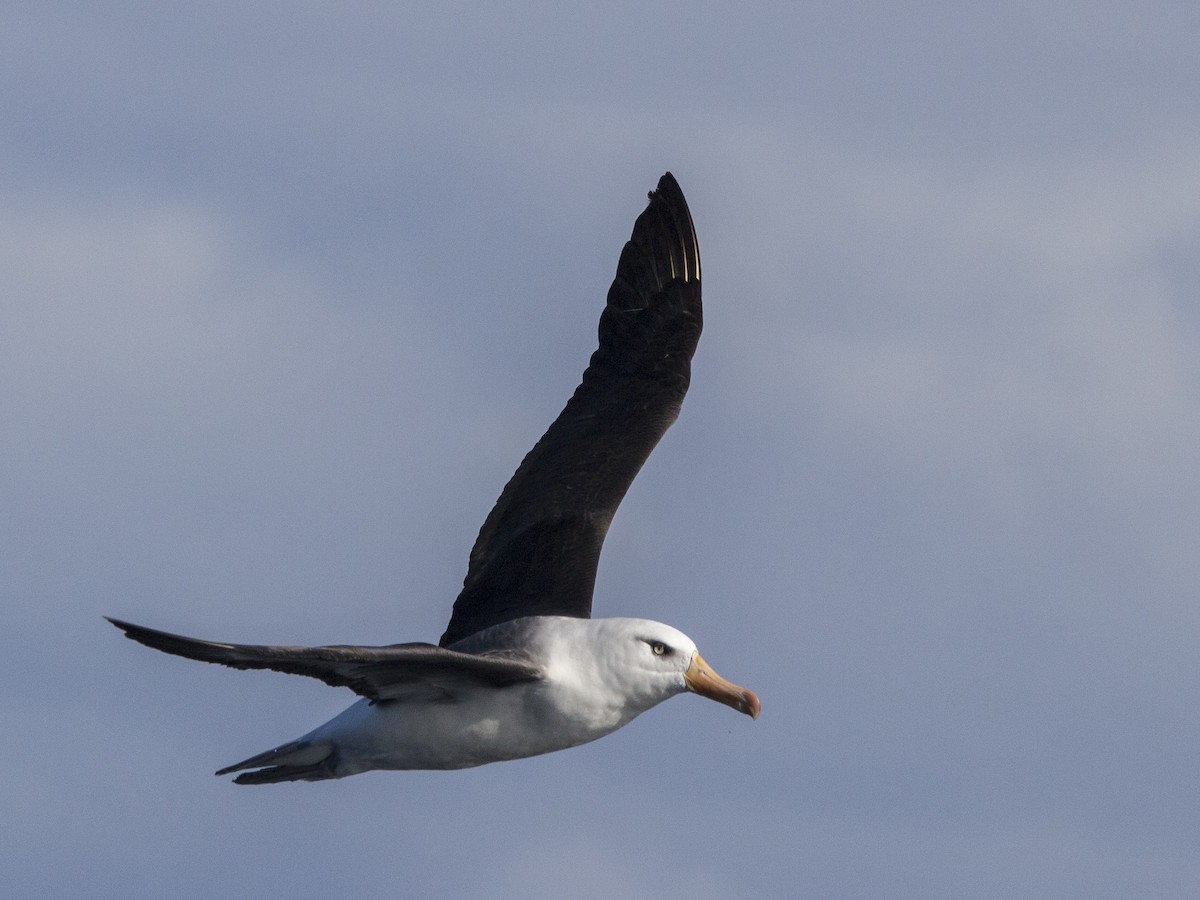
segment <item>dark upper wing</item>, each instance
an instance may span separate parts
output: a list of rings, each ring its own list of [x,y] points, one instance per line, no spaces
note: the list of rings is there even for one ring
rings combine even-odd
[[[451,699],[463,688],[481,685],[499,687],[543,677],[539,666],[511,658],[461,653],[422,643],[374,647],[346,646],[300,647],[227,644],[193,639],[109,618],[127,637],[164,652],[241,669],[267,669],[312,677],[334,686],[344,686],[371,700],[420,699]]]
[[[702,327],[700,268],[697,240],[686,201],[673,175],[663,175],[623,250],[599,325],[599,344],[577,390],[559,416],[524,459],[484,523],[471,553],[469,570],[440,645],[447,646],[490,625],[533,614],[589,617],[599,553],[613,514],[648,455],[677,416],[689,383],[691,361]]]

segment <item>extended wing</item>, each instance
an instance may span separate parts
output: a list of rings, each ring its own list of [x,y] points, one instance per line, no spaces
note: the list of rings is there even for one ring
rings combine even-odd
[[[127,637],[158,650],[188,658],[243,669],[267,669],[312,677],[334,686],[344,686],[374,701],[405,699],[452,700],[462,689],[482,685],[498,687],[542,678],[541,668],[514,658],[460,653],[420,642],[379,647],[345,646],[302,647],[227,644],[193,639],[109,618]]]
[[[571,400],[519,466],[484,523],[472,551],[466,579],[440,644],[444,647],[489,626],[515,618],[537,615],[590,616],[593,589],[601,546],[614,513],[643,463],[679,412],[690,378],[690,362],[702,329],[700,266],[697,240],[685,198],[672,174],[662,176],[623,250],[599,325],[599,344]]]

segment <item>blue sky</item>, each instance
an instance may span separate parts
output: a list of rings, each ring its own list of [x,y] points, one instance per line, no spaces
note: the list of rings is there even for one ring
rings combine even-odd
[[[1193,896],[1200,882],[1196,694],[1200,673],[1200,324],[1194,286],[1200,278],[1200,75],[1193,4],[610,4],[581,13],[554,4],[13,4],[0,13],[0,182],[0,411],[0,583],[6,614],[0,814],[6,896],[482,896],[511,897],[1064,897]],[[437,640],[479,526],[514,467],[567,399],[586,363],[619,251],[659,174],[672,170],[692,205],[704,263],[706,325],[685,410],[632,487],[605,545],[595,611],[660,619],[687,631],[717,670],[761,695],[758,722],[692,696],[672,700],[604,741],[551,756],[453,773],[376,773],[320,784],[241,789],[210,772],[310,729],[352,698],[310,680],[221,669],[154,653],[122,639],[101,614],[213,639],[304,644]]]

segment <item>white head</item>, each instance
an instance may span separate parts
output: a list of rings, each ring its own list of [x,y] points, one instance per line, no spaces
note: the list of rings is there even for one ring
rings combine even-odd
[[[591,626],[606,633],[603,641],[605,678],[620,684],[635,715],[678,693],[690,691],[720,702],[756,718],[761,710],[756,694],[722,678],[700,656],[693,641],[677,629],[656,621],[628,618],[590,619]]]

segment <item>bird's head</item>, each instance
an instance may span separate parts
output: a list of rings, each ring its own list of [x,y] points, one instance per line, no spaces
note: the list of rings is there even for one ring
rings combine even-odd
[[[625,665],[640,672],[646,684],[658,686],[664,696],[689,691],[725,704],[754,718],[760,714],[760,703],[753,691],[734,684],[721,677],[700,655],[693,641],[680,631],[670,626],[649,620],[628,619],[622,620],[622,654]]]

